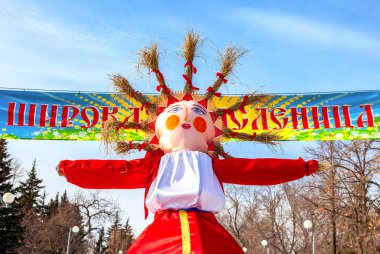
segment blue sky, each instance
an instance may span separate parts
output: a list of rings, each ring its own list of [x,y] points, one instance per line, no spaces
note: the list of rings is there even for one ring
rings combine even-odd
[[[231,92],[250,91],[260,86],[262,91],[275,92],[299,92],[341,90],[373,89],[380,79],[380,75],[376,69],[380,61],[380,33],[378,29],[380,21],[380,9],[378,1],[362,1],[358,4],[353,1],[309,1],[305,4],[298,1],[265,1],[233,3],[186,1],[175,3],[164,1],[160,4],[151,1],[144,4],[134,1],[124,1],[108,3],[101,1],[54,1],[54,5],[43,1],[1,1],[0,41],[2,64],[0,72],[2,78],[1,85],[9,86],[77,90],[106,90],[108,82],[106,73],[119,72],[127,75],[146,90],[151,91],[154,84],[148,85],[148,79],[138,80],[134,68],[135,54],[138,49],[152,41],[159,41],[163,53],[162,68],[172,84],[182,84],[182,61],[176,54],[187,28],[193,28],[205,37],[204,54],[207,60],[207,66],[202,59],[198,60],[197,65],[200,71],[195,80],[204,86],[212,80],[214,71],[218,68],[217,49],[223,50],[230,42],[248,49],[250,53],[241,61],[242,65],[235,71],[239,79],[230,79],[238,84],[230,88]]]
[[[0,1],[0,87],[87,91],[112,91],[106,74],[118,72],[125,75],[143,92],[154,92],[155,80],[144,73],[138,73],[135,68],[137,50],[158,40],[162,53],[161,68],[170,86],[179,90],[185,84],[182,75],[184,62],[177,53],[187,29],[192,28],[204,37],[203,58],[199,58],[194,62],[199,71],[194,79],[194,85],[205,88],[212,82],[219,67],[217,53],[231,43],[241,46],[249,51],[236,69],[234,77],[229,78],[229,85],[222,91],[226,93],[241,93],[258,90],[265,92],[279,93],[380,90],[380,1],[369,1],[250,1],[153,1],[45,1]],[[66,188],[72,193],[78,189],[54,174],[54,166],[62,159],[91,158],[107,158],[97,142],[48,142],[10,141],[10,148],[12,153],[23,162],[27,170],[33,159],[37,158],[40,173],[51,196]],[[283,151],[273,155],[267,148],[251,144],[229,144],[228,149],[234,156],[249,157],[278,156],[295,158],[302,153],[302,148],[306,143],[290,143],[283,144]],[[108,194],[119,199],[125,212],[130,215],[138,234],[143,228],[142,191],[115,191]],[[143,154],[137,154],[132,157],[139,157]]]

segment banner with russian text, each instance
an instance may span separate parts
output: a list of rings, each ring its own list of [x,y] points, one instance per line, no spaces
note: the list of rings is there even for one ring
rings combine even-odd
[[[345,92],[313,94],[282,94],[274,95],[266,104],[247,106],[244,111],[237,111],[225,116],[222,123],[235,131],[243,131],[247,133],[259,133],[263,131],[272,131],[282,136],[282,140],[357,140],[380,139],[380,91],[364,91],[360,92]],[[80,92],[66,92],[11,90],[0,90],[0,139],[72,140],[101,140],[101,124],[112,117],[122,121],[134,121],[138,123],[147,118],[146,111],[141,109],[141,105],[132,98],[124,98],[112,93]],[[214,99],[213,103],[216,108],[227,108],[242,98],[237,94]],[[129,129],[122,132],[126,140],[145,140],[145,133],[138,130]],[[147,95],[149,99],[154,100],[157,94]]]

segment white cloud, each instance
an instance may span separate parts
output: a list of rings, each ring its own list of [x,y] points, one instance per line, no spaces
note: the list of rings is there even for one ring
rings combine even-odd
[[[316,21],[294,16],[283,14],[266,12],[257,10],[250,9],[248,10],[240,10],[236,12],[238,18],[244,21],[248,24],[260,28],[277,35],[289,38],[306,41],[317,44],[340,49],[353,50],[380,51],[380,38],[363,32],[322,22]]]
[[[0,57],[2,61],[0,65],[0,86],[30,88],[72,89],[87,90],[104,90],[109,82],[106,74],[111,72],[134,73],[134,66],[129,63],[136,61],[130,52],[135,52],[144,43],[150,40],[143,34],[109,26],[105,24],[95,27],[89,27],[86,23],[74,22],[54,16],[38,6],[30,4],[20,4],[14,1],[0,1]]]
[[[57,43],[65,46],[93,52],[102,53],[112,51],[117,43],[118,43],[122,40],[133,38],[134,41],[148,40],[148,37],[142,34],[134,32],[121,31],[110,27],[96,28],[70,25],[58,18],[52,16],[33,5],[25,4],[19,4],[13,1],[1,2],[0,15],[2,18],[0,21],[0,27],[10,27],[14,30],[23,30],[44,39],[51,40],[52,43]],[[31,37],[29,40],[34,40]],[[34,38],[36,40],[39,38]]]

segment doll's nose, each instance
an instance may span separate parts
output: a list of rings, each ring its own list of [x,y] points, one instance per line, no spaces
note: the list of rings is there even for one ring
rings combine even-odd
[[[189,122],[189,118],[188,109],[185,105],[185,116],[184,120],[185,122]]]

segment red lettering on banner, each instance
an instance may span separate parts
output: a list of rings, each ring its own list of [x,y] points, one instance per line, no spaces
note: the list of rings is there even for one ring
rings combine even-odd
[[[238,128],[234,127],[233,126],[232,130],[240,130],[246,127],[248,123],[248,119],[247,118],[243,118],[242,120],[242,124],[236,117],[234,120],[233,118],[233,122],[238,125]]]
[[[110,111],[110,107],[105,107],[107,106],[103,107],[102,106],[103,111],[102,116],[102,122],[104,122],[108,121],[110,115],[116,122],[117,119],[115,115],[116,114],[118,113],[118,107],[112,107],[112,111]]]
[[[28,126],[35,126],[35,120],[36,108],[36,104],[30,104],[29,108],[28,121]]]
[[[257,111],[260,111],[259,117],[258,115],[253,121],[252,124],[252,130],[259,130],[259,124],[258,124],[260,117],[261,119],[262,129],[265,130],[269,130],[268,120],[267,115],[268,109],[266,108],[256,108]]]
[[[61,127],[68,127],[68,125],[73,125],[73,124],[72,120],[77,116],[80,111],[76,106],[71,105],[67,105],[63,107],[62,112]],[[72,113],[70,117],[69,116],[70,108],[72,111]]]
[[[87,106],[81,110],[81,115],[82,119],[86,122],[87,125],[81,125],[82,128],[90,128],[94,126],[98,123],[99,119],[99,113],[98,109],[92,106]],[[93,115],[92,119],[90,119],[87,113],[87,109],[89,109],[91,110]]]
[[[18,125],[21,126],[25,126],[24,122],[25,116],[25,110],[26,106],[25,103],[20,103],[18,114]]]
[[[348,128],[352,128],[354,127],[351,122],[351,117],[349,112],[350,106],[351,105],[346,105],[342,106],[343,117],[344,121],[344,126],[341,119],[340,106],[338,105],[333,105],[332,108],[334,122],[335,126],[333,127],[338,128],[346,127]]]
[[[233,127],[230,129],[235,130],[240,130],[246,127],[248,123],[248,119],[244,117],[242,120],[243,121],[239,121],[236,116],[234,110],[233,112],[226,114],[225,113],[222,117],[222,125],[223,127],[227,127],[228,125],[228,117],[229,117],[231,121],[235,124],[236,124],[237,127]]]
[[[12,126],[16,125],[14,123],[14,115],[16,103],[14,102],[10,102],[8,108],[8,119],[7,124],[8,126]]]
[[[86,125],[82,125],[82,128],[89,128],[95,126],[99,121],[100,115],[99,111],[96,107],[90,106],[81,109],[73,105],[66,105],[62,107],[62,115],[60,123],[58,123],[59,105],[53,105],[49,108],[49,104],[30,104],[22,103],[18,104],[15,102],[10,102],[8,106],[8,114],[7,125],[12,126],[33,126],[46,127],[47,125],[50,127],[72,127],[73,121],[80,113],[81,118],[86,122]],[[118,107],[102,107],[102,121],[109,119],[111,117],[117,121],[116,115],[118,112]],[[133,108],[133,112],[130,116],[126,117],[127,121],[131,116],[134,116],[134,121],[139,121],[139,108]],[[35,119],[38,112],[39,121],[37,124]],[[92,112],[92,117],[88,114]],[[27,124],[25,119],[28,119]]]
[[[350,105],[343,105],[300,107],[293,107],[288,109],[279,107],[271,109],[265,108],[255,108],[257,113],[251,124],[252,130],[279,130],[289,128],[289,122],[292,121],[292,129],[304,129],[352,128],[356,127],[361,128],[375,126],[375,119],[373,109],[371,104],[362,104],[360,106],[363,110],[356,120],[356,125],[353,124],[350,113]],[[66,105],[62,107],[58,105],[38,104],[32,104],[9,102],[8,107],[8,113],[7,126],[18,126],[63,127],[61,128],[73,127],[74,123],[74,119],[82,120],[86,123],[80,126],[83,128],[89,128],[93,127],[101,121],[105,122],[110,119],[119,120],[117,119],[119,108],[113,107],[103,106],[99,108],[92,106],[81,108],[71,105]],[[240,130],[246,128],[249,123],[249,119],[244,113],[240,119],[232,111],[222,116],[222,126],[229,127],[234,130]],[[124,122],[131,122],[140,123],[141,107],[130,108],[131,113],[120,120]],[[61,119],[58,119],[58,113],[62,114]],[[39,122],[36,122],[36,116],[39,117]]]
[[[360,108],[363,108],[364,106],[364,111],[360,114],[357,120],[357,126],[360,128],[364,127],[364,123],[367,122],[367,126],[369,127],[373,127],[375,126],[374,121],[374,116],[371,104],[362,104],[361,103]],[[365,114],[367,116],[366,119],[363,119],[364,117]]]
[[[334,106],[336,105],[332,106],[333,117],[335,125],[335,128],[340,128],[342,127],[341,122],[339,111],[339,106]]]
[[[222,122],[222,127],[227,127],[228,126],[227,123],[228,125],[227,118],[227,114],[223,114],[225,115],[222,115],[222,120],[221,118]]]
[[[48,116],[47,111],[48,106],[47,104],[43,104],[41,105],[40,116],[40,121],[39,125],[42,127],[45,127],[47,119],[46,118],[47,114]]]
[[[278,118],[279,116],[283,116],[286,115],[286,109],[280,108],[273,108],[275,109],[271,110],[270,115],[271,120],[278,126],[273,128],[274,129],[283,129],[287,126],[288,122],[288,117],[284,117],[283,119],[283,123],[282,124]],[[275,110],[279,110],[280,112],[277,114],[276,115]]]
[[[16,103],[14,102],[10,102],[8,108],[8,118],[7,125],[12,126],[35,126],[35,122],[36,104],[30,104],[29,107],[28,113],[26,113],[26,110],[27,104],[23,103],[20,103],[19,108],[17,112],[17,119],[18,121],[16,125],[15,120]],[[25,123],[25,122],[26,116],[28,120],[28,124]]]
[[[140,122],[140,107],[138,108],[131,108],[129,109],[133,111],[134,112],[130,115],[125,117],[125,119],[123,120],[123,124],[124,123],[128,122],[131,117],[133,116],[133,122],[138,123]]]
[[[328,111],[328,107],[326,106],[322,106],[322,121],[319,121],[319,107],[317,106],[312,106],[314,107],[310,107],[312,112],[312,118],[314,126],[314,129],[320,129],[320,126],[322,123],[325,129],[331,128],[330,123],[330,121]]]
[[[298,124],[298,116],[301,116],[302,125],[304,129],[309,129],[309,125],[308,121],[307,110],[309,108],[305,107],[300,107],[300,112],[297,111],[298,108],[294,107],[290,108],[291,112],[293,127],[293,129],[299,129]]]
[[[51,112],[49,120],[50,120],[50,127],[56,127],[57,119],[58,109],[58,105],[52,105],[51,108]]]
[[[342,108],[343,112],[343,116],[345,121],[345,126],[348,128],[353,128],[354,126],[352,125],[351,118],[349,110],[350,109],[350,105],[344,105]]]

